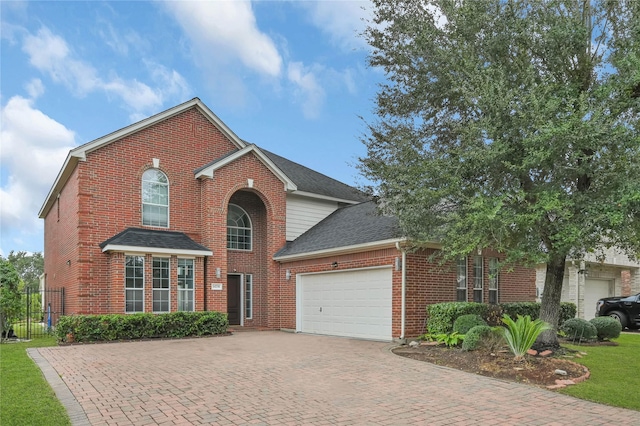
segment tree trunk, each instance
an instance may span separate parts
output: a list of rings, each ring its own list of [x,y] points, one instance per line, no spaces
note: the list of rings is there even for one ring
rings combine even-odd
[[[557,337],[557,330],[560,313],[561,293],[564,276],[566,259],[566,255],[554,255],[547,264],[545,282],[540,311],[540,319],[550,324],[552,328],[541,333],[536,342],[533,348],[540,349],[555,349],[559,347],[559,343]]]

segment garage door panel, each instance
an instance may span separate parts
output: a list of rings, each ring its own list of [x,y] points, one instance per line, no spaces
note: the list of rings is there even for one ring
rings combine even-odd
[[[303,332],[383,340],[392,340],[392,268],[376,269],[298,276],[299,296],[298,329]]]

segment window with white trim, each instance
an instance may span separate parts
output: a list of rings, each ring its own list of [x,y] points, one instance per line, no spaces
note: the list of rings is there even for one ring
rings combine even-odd
[[[499,277],[499,264],[497,258],[490,258],[488,268],[489,266],[489,303],[494,304],[498,303]]]
[[[455,299],[459,302],[467,302],[467,258],[463,257],[458,259],[457,264],[457,283],[456,285],[457,299]]]
[[[252,274],[246,274],[245,277],[245,319],[252,319],[252,312],[253,300],[252,295],[253,297]]]
[[[484,279],[483,256],[474,256],[474,302],[481,303],[483,302],[483,289]]]
[[[144,256],[125,256],[125,312],[127,313],[144,312]]]
[[[142,224],[147,226],[164,227],[168,227],[169,221],[169,185],[167,177],[163,172],[157,169],[150,169],[145,171],[142,177]]]
[[[170,277],[169,272],[170,258],[153,258],[153,265],[152,269],[153,273],[153,289],[152,300],[153,312],[157,313],[166,312],[170,312]]]
[[[194,259],[178,259],[178,311],[194,311]]]
[[[250,219],[245,210],[234,204],[229,204],[227,220],[227,248],[230,249],[251,251],[252,247],[252,227]]]

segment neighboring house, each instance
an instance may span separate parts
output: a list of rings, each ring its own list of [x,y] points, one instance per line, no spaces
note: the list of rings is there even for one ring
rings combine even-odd
[[[418,251],[404,251],[408,244],[399,232],[396,218],[377,215],[375,203],[358,190],[242,140],[197,98],[71,150],[39,213],[45,221],[45,286],[65,289],[65,314],[86,314],[217,310],[228,314],[230,324],[383,340],[416,336],[424,332],[426,304],[458,300],[490,302],[530,301],[535,299],[535,270],[518,267],[498,272],[498,254],[485,249],[455,264],[439,265],[428,260],[438,245]]]
[[[598,260],[594,254],[587,254],[584,259],[579,261],[567,260],[565,271],[561,297],[563,302],[571,302],[576,304],[578,317],[588,320],[595,317],[596,301],[601,298],[613,296],[628,296],[633,294],[640,293],[640,264],[631,260],[625,255],[613,248],[606,251],[604,260]],[[538,299],[540,299],[543,293],[546,270],[546,265],[541,265],[536,268],[536,283]]]

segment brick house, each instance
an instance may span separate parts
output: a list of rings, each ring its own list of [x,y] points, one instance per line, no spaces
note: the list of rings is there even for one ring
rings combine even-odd
[[[498,253],[485,250],[446,266],[429,263],[428,256],[439,247],[435,244],[420,251],[406,251],[407,241],[399,232],[396,218],[377,215],[374,202],[358,190],[242,140],[197,98],[71,150],[38,215],[45,220],[45,286],[65,289],[65,314],[83,314],[217,310],[228,313],[230,324],[384,340],[415,336],[424,332],[426,304],[445,301],[474,300],[488,303],[535,300],[535,269],[497,270]]]

